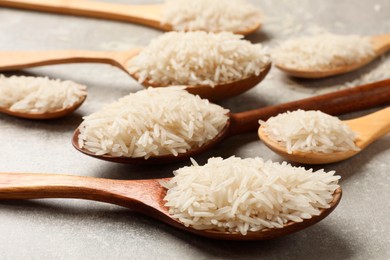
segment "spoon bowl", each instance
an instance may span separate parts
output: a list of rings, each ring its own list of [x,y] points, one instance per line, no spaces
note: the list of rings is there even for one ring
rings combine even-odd
[[[290,161],[306,164],[324,164],[333,163],[345,160],[357,154],[366,148],[370,144],[376,140],[390,132],[390,106],[377,112],[356,119],[344,121],[358,136],[355,142],[356,146],[360,148],[360,150],[356,151],[355,150],[341,151],[331,153],[309,152],[293,151],[292,153],[288,153],[285,147],[273,140],[265,133],[263,124],[258,131],[258,135],[265,145],[284,158]]]
[[[91,62],[108,64],[117,67],[129,75],[136,80],[138,80],[138,76],[128,70],[127,65],[131,59],[138,55],[141,49],[133,49],[133,50],[117,52],[111,51],[83,51],[79,50],[33,51],[0,52],[0,71],[5,71],[16,70],[40,66],[57,64],[80,63]],[[205,85],[187,86],[188,92],[195,94],[213,101],[229,98],[240,94],[254,87],[263,80],[270,70],[272,64],[268,64],[260,74],[232,82],[224,83],[214,86]],[[143,86],[162,87],[167,86],[147,81],[142,82]]]
[[[154,218],[174,227],[193,234],[214,239],[229,240],[263,240],[281,237],[304,229],[318,222],[326,217],[337,207],[342,195],[342,191],[340,187],[335,191],[329,208],[321,209],[319,216],[314,216],[310,219],[305,219],[301,222],[287,222],[283,228],[270,228],[255,232],[249,232],[245,236],[239,233],[232,233],[213,230],[197,230],[186,226],[171,216],[165,206],[164,198],[166,194],[166,190],[160,185],[160,181],[167,181],[170,179],[128,180],[115,180],[86,177],[73,176],[69,175],[39,174],[0,173],[0,200],[22,199],[59,198],[76,198],[104,202],[126,207]]]
[[[378,57],[390,50],[390,34],[380,35],[372,36],[371,39],[372,46],[375,53],[375,55],[359,61],[353,64],[333,68],[325,69],[303,69],[285,66],[281,64],[275,64],[276,67],[291,76],[302,78],[314,79],[328,77],[342,74],[353,71],[366,65],[374,60]]]
[[[43,120],[54,119],[64,117],[72,113],[82,105],[85,100],[87,96],[83,95],[84,96],[81,96],[79,100],[71,106],[69,107],[58,109],[53,111],[43,112],[24,112],[14,111],[4,107],[0,107],[0,113],[6,114],[12,116],[21,118],[39,120]]]
[[[325,113],[333,115],[337,115],[350,112],[382,105],[388,105],[390,102],[390,80],[382,81],[348,89],[291,102],[239,113],[228,113],[229,119],[224,127],[216,137],[200,147],[190,149],[185,153],[180,153],[176,156],[172,155],[153,156],[146,159],[142,157],[135,158],[129,157],[119,157],[107,155],[97,155],[79,146],[78,137],[80,133],[79,128],[76,129],[72,137],[72,143],[75,149],[87,155],[100,159],[113,162],[132,164],[156,164],[176,162],[186,160],[210,149],[225,139],[232,136],[258,130],[258,119],[266,120],[270,117],[284,112],[298,109],[309,110],[320,110]]]
[[[90,1],[85,0],[81,1],[74,1],[48,0],[0,0],[0,6],[26,9],[47,12],[84,16],[129,22],[143,25],[165,31],[172,31],[173,29],[172,25],[162,23],[164,4],[134,5],[129,5]],[[256,32],[261,26],[261,21],[258,20],[244,30],[233,32],[237,34],[247,35]]]

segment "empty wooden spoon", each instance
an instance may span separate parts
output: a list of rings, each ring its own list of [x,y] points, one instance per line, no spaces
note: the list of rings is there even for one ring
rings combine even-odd
[[[85,154],[99,159],[116,162],[133,164],[140,163],[166,163],[185,160],[196,155],[206,151],[224,139],[235,135],[258,130],[258,119],[265,120],[280,113],[299,109],[308,110],[318,110],[331,115],[336,115],[364,109],[377,106],[390,104],[390,80],[385,80],[365,85],[305,99],[277,105],[239,113],[229,114],[229,119],[226,125],[216,137],[200,147],[191,149],[184,153],[180,153],[176,156],[172,155],[153,156],[147,159],[142,158],[120,157],[116,157],[108,155],[98,155],[80,147],[78,143],[79,129],[77,128],[73,134],[72,143],[77,150]]]
[[[166,190],[160,185],[160,181],[166,181],[169,179],[129,180],[115,180],[65,175],[43,174],[34,174],[0,173],[0,199],[29,199],[52,198],[74,198],[98,201],[119,205],[147,215],[157,219],[167,224],[190,233],[214,239],[231,240],[262,240],[271,239],[284,236],[298,231],[310,226],[318,222],[330,214],[337,207],[342,195],[342,191],[340,187],[335,191],[329,208],[320,210],[320,215],[314,216],[310,219],[304,219],[303,222],[289,222],[285,224],[283,228],[270,228],[255,232],[249,232],[245,236],[239,233],[232,233],[210,230],[197,230],[190,227],[186,227],[176,219],[172,218],[164,204],[164,198],[166,194]]]
[[[269,138],[269,137],[264,131],[264,126],[261,126],[258,131],[258,135],[265,145],[276,153],[290,161],[307,164],[323,164],[332,163],[345,160],[355,155],[367,147],[368,145],[390,132],[390,106],[377,112],[359,118],[343,121],[358,135],[355,145],[361,149],[357,151],[353,150],[329,153],[309,152],[293,151],[290,155],[287,151],[286,148],[279,143]]]
[[[390,34],[380,35],[372,36],[371,39],[372,46],[375,53],[376,54],[353,64],[333,68],[329,69],[303,69],[291,67],[284,66],[283,64],[275,64],[275,66],[289,75],[301,78],[322,78],[346,73],[357,69],[369,63],[378,57],[390,50]]]
[[[171,24],[162,24],[164,4],[134,5],[128,5],[82,0],[70,0],[66,1],[56,0],[0,0],[0,6],[19,8],[40,11],[75,15],[92,17],[129,22],[143,25],[159,29],[165,31],[170,31],[174,29]],[[254,23],[243,31],[235,31],[234,33],[245,35],[251,34],[261,27],[261,20],[252,22]]]
[[[0,71],[5,71],[16,70],[46,65],[73,63],[80,63],[89,62],[110,64],[122,70],[135,79],[138,80],[137,76],[129,72],[127,68],[128,62],[140,52],[140,49],[134,49],[134,50],[118,52],[110,51],[83,51],[79,50],[47,51],[14,51],[0,52]],[[204,98],[215,101],[235,96],[244,92],[255,86],[264,79],[271,67],[270,63],[259,75],[241,79],[233,82],[217,85],[213,87],[205,85],[187,86],[186,90],[193,94],[197,94]],[[163,87],[162,85],[153,84],[147,81],[143,82],[146,86]]]
[[[43,112],[24,112],[12,110],[8,108],[4,107],[0,107],[0,113],[2,113],[10,115],[16,117],[30,119],[45,120],[50,119],[54,119],[66,116],[72,113],[79,107],[80,107],[85,100],[87,96],[88,95],[84,95],[80,97],[80,99],[71,106],[51,111]]]

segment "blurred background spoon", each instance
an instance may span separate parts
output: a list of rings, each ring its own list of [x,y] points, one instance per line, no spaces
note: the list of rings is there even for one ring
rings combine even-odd
[[[66,1],[56,0],[0,0],[0,6],[19,8],[40,11],[75,15],[92,17],[136,23],[165,31],[169,31],[173,30],[172,25],[168,24],[162,24],[164,4],[134,5],[130,5],[101,2],[82,0],[70,0]],[[247,35],[253,33],[261,27],[261,21],[259,20],[253,22],[253,24],[244,30],[232,32],[238,34]]]
[[[171,216],[168,211],[168,208],[164,206],[165,202],[166,189],[160,185],[160,181],[167,181],[170,179],[126,180],[114,180],[98,178],[73,176],[69,175],[42,174],[0,173],[0,199],[29,199],[52,198],[73,198],[91,200],[114,204],[125,207],[152,217],[176,228],[201,236],[215,239],[228,240],[262,240],[271,239],[284,236],[301,230],[318,222],[327,216],[337,207],[342,195],[342,191],[340,187],[334,192],[332,201],[329,203],[330,207],[325,209],[320,209],[320,214],[309,219],[305,219],[301,222],[288,222],[281,228],[269,228],[254,232],[248,232],[245,236],[240,233],[233,233],[211,230],[197,230],[186,226]]]
[[[0,52],[0,71],[4,71],[17,70],[39,66],[58,64],[77,63],[84,63],[89,62],[110,64],[122,70],[138,81],[137,75],[129,72],[127,64],[133,58],[140,52],[140,49],[133,50],[125,51],[95,51],[73,50],[34,51],[12,51]],[[186,89],[190,93],[199,95],[204,98],[214,101],[220,100],[235,96],[244,92],[252,88],[262,81],[272,67],[269,63],[259,75],[241,79],[239,80],[214,86],[202,85],[198,85],[192,86],[187,84]],[[160,87],[164,87],[164,85],[152,84],[146,80],[143,84],[147,86]]]
[[[263,143],[273,151],[289,161],[307,164],[323,164],[332,163],[348,159],[365,149],[370,144],[390,132],[390,107],[389,107],[365,116],[350,120],[342,121],[346,124],[357,134],[357,138],[355,142],[356,146],[360,148],[358,151],[354,150],[342,151],[330,153],[309,152],[293,151],[290,155],[287,151],[286,148],[270,138],[264,131],[264,125],[259,127],[258,134]]]
[[[390,34],[385,34],[381,35],[371,36],[371,41],[372,45],[375,55],[359,61],[353,64],[334,68],[326,69],[304,69],[284,66],[283,64],[275,64],[276,67],[286,73],[292,76],[302,78],[313,78],[311,79],[328,77],[346,73],[357,69],[371,62],[383,54],[390,50]]]
[[[266,120],[270,117],[287,111],[291,111],[299,109],[306,110],[318,110],[331,115],[337,115],[369,108],[377,106],[390,104],[390,79],[357,87],[345,89],[331,93],[308,98],[296,101],[239,113],[233,113],[229,114],[229,119],[226,125],[217,136],[200,147],[193,148],[184,153],[180,153],[176,156],[172,155],[152,156],[146,160],[142,157],[133,158],[131,157],[117,157],[109,155],[97,155],[79,146],[78,137],[80,133],[78,127],[75,131],[72,138],[72,144],[77,150],[87,155],[100,159],[115,162],[133,164],[137,164],[142,163],[146,164],[159,163],[167,163],[186,160],[210,149],[218,143],[227,138],[232,136],[258,130],[258,119]]]

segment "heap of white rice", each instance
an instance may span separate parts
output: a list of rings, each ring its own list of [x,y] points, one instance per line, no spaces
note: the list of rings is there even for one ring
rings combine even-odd
[[[320,208],[329,208],[333,193],[339,187],[337,183],[341,176],[335,176],[333,171],[329,172],[306,170],[302,167],[294,167],[286,163],[279,164],[269,161],[265,162],[260,158],[241,159],[234,156],[224,160],[220,158],[212,158],[203,166],[199,166],[194,162],[193,166],[181,168],[174,172],[174,176],[169,182],[161,184],[168,189],[164,199],[171,215],[185,225],[201,230],[211,229],[232,232],[239,232],[244,235],[267,228],[282,228],[288,221],[299,222],[320,214]]]
[[[179,31],[195,31],[199,30],[211,32],[219,32],[223,31],[238,32],[242,32],[249,28],[252,28],[261,22],[262,19],[261,12],[258,8],[246,1],[240,0],[231,0],[227,1],[213,0],[166,0],[162,21],[162,24],[168,24],[172,25],[173,29]]]
[[[152,83],[160,85],[212,85],[227,83],[260,74],[271,61],[266,49],[259,44],[253,44],[246,40],[242,40],[243,36],[225,32],[216,34],[203,32],[169,32],[155,39],[135,57],[131,59],[128,65],[128,70],[137,77],[141,84],[146,80]]]
[[[52,80],[46,77],[38,77],[16,76],[6,77],[0,74],[0,107],[4,107],[12,111],[22,112],[39,113],[51,112],[70,107],[79,102],[86,94],[86,87],[71,81],[61,81],[58,79]]]
[[[132,157],[142,157],[146,159],[153,156],[172,154],[176,156],[180,153],[184,153],[189,149],[202,146],[217,135],[227,123],[229,111],[206,100],[188,93],[183,87],[169,87],[167,88],[151,88],[123,97],[116,102],[105,106],[102,110],[85,117],[80,127],[80,133],[78,138],[79,146],[98,155],[105,155]]]
[[[336,117],[331,116],[320,111],[311,111],[295,110],[297,111],[282,113],[274,117],[269,118],[266,122],[260,120],[259,123],[264,126],[264,131],[270,138],[284,147],[291,155],[294,151],[309,152],[313,152],[330,153],[339,151],[358,150],[359,149],[354,142],[357,136],[349,127]]]
[[[370,38],[354,35],[337,35],[329,33],[324,33],[313,36],[308,36],[287,40],[278,47],[273,50],[272,57],[274,64],[293,69],[332,69],[353,64],[374,56],[375,54]]]

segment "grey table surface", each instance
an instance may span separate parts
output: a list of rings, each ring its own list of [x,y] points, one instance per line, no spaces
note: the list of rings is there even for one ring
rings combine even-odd
[[[349,160],[334,164],[313,167],[337,171],[342,177],[341,184],[344,190],[344,196],[338,208],[326,219],[314,226],[292,235],[271,241],[239,242],[216,241],[199,237],[179,231],[153,219],[114,205],[88,201],[57,199],[0,202],[0,259],[206,259],[210,258],[277,259],[390,259],[390,185],[390,135],[373,144],[364,152]],[[109,65],[89,64],[71,64],[40,67],[6,74],[25,74],[73,80],[88,86],[89,95],[87,100],[77,112],[63,119],[42,122],[19,119],[0,114],[0,172],[15,172],[69,174],[116,179],[139,179],[171,176],[174,170],[190,162],[161,166],[131,166],[100,161],[76,152],[70,142],[71,135],[84,116],[96,111],[104,104],[115,100],[122,96],[143,89],[140,85],[121,71]],[[120,50],[147,45],[151,39],[161,35],[161,31],[133,24],[95,19],[25,11],[0,7],[0,50],[38,50],[61,49]],[[286,1],[258,0],[252,2],[262,8],[266,17],[263,28],[247,38],[253,42],[261,42],[271,47],[285,39],[315,31],[324,30],[338,33],[371,35],[390,32],[390,0],[344,0],[312,1],[306,0]],[[290,79],[274,68],[264,82],[242,95],[219,103],[235,112],[241,111],[298,99],[336,90],[350,82],[356,84],[368,78],[367,73],[373,77],[390,77],[390,68],[387,76],[376,72],[381,66],[388,66],[389,57],[385,57],[362,69],[347,75],[315,81]],[[230,156],[253,157],[258,156],[276,161],[283,161],[280,157],[269,151],[253,133],[229,139],[208,153],[196,158],[202,164],[210,156]],[[345,115],[341,118],[349,118],[369,113],[376,109]],[[114,1],[110,2],[137,4],[147,1]]]

